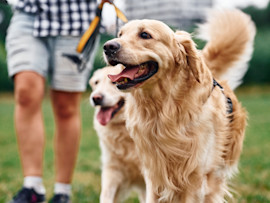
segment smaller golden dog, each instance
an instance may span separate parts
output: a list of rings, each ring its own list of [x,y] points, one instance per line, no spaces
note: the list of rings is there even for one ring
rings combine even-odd
[[[100,203],[113,203],[120,202],[126,198],[131,190],[134,189],[139,194],[139,198],[141,203],[145,202],[145,184],[141,172],[139,159],[135,151],[135,146],[133,141],[130,137],[125,125],[124,111],[125,103],[125,94],[119,91],[111,82],[107,76],[110,71],[111,74],[111,67],[105,67],[105,68],[97,70],[91,78],[89,83],[93,90],[90,96],[90,102],[95,108],[94,123],[94,127],[98,135],[99,139],[102,156],[101,160],[102,162],[102,188],[100,198]],[[122,70],[120,65],[114,69],[114,73],[118,73]]]
[[[209,17],[207,22],[200,27],[202,36],[209,41],[202,51],[198,50],[189,33],[182,31],[175,32],[162,22],[153,20],[135,20],[128,23],[121,28],[118,38],[106,42],[104,46],[104,52],[108,63],[112,65],[121,64],[125,66],[122,72],[118,74],[111,73],[109,76],[119,89],[129,91],[126,104],[126,119],[127,127],[133,139],[141,161],[147,188],[146,203],[153,203],[159,202],[166,203],[223,203],[229,191],[227,182],[237,170],[238,162],[242,148],[246,123],[246,113],[232,90],[239,85],[247,69],[247,63],[252,55],[255,32],[255,27],[249,16],[238,10],[213,12]]]

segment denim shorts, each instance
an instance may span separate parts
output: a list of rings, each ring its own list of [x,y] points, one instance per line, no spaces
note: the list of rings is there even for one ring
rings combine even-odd
[[[33,37],[33,28],[35,16],[18,11],[15,11],[8,29],[6,40],[6,45],[9,77],[13,78],[17,73],[25,71],[33,71],[44,77],[49,79],[49,83],[52,89],[61,91],[76,92],[80,92],[86,89],[88,81],[93,64],[95,53],[93,53],[87,62],[86,67],[83,71],[78,71],[80,64],[80,54],[76,52],[76,47],[81,37],[64,36],[50,37]],[[97,40],[94,51],[97,50],[98,40]]]

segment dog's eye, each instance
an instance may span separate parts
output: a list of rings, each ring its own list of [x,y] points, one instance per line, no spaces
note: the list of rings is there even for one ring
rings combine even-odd
[[[97,85],[99,83],[98,79],[97,82],[96,80],[94,84]]]
[[[152,37],[149,33],[145,32],[141,32],[140,35],[141,38],[146,39],[151,39]]]

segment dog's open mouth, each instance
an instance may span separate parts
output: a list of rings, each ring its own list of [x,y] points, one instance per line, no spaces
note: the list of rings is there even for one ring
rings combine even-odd
[[[153,61],[149,61],[138,65],[127,65],[123,64],[126,68],[120,73],[116,75],[108,75],[108,76],[111,80],[113,82],[117,84],[117,88],[123,90],[133,87],[139,84],[140,84],[154,75],[158,70],[158,63]]]
[[[97,120],[98,120],[100,124],[105,126],[114,116],[123,106],[125,102],[124,99],[121,99],[116,105],[109,107],[102,107],[102,105],[97,115]]]

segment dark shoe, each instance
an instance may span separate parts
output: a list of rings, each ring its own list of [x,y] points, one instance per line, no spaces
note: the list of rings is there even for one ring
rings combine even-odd
[[[48,202],[51,203],[71,203],[71,201],[68,195],[64,194],[55,194],[53,198]]]
[[[44,203],[45,201],[45,195],[39,194],[33,189],[25,188],[23,187],[17,194],[17,195],[13,197],[13,199],[8,203]]]

